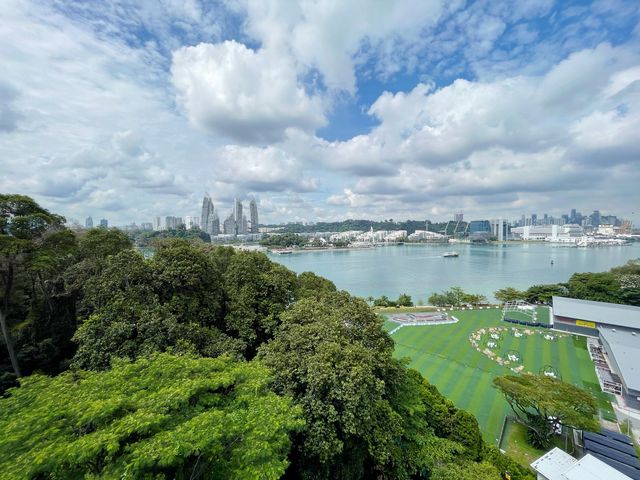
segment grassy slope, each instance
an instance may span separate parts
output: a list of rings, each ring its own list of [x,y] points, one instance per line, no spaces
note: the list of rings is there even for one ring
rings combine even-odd
[[[418,327],[404,327],[393,335],[396,344],[395,357],[410,357],[409,366],[418,370],[444,394],[458,406],[473,413],[479,421],[485,440],[492,444],[496,444],[505,414],[509,413],[509,407],[499,392],[492,387],[492,378],[512,372],[508,369],[498,364],[473,348],[469,342],[470,334],[480,328],[494,326],[509,326],[500,320],[501,310],[468,310],[452,312],[461,321],[456,324]],[[546,340],[540,335],[526,336],[518,339],[506,333],[501,341],[499,350],[503,356],[510,349],[519,350],[524,358],[525,369],[537,373],[544,365],[551,364],[561,372],[563,380],[585,387],[592,391],[599,390],[593,367],[583,342],[574,340],[571,336],[553,341]],[[396,325],[392,322],[385,322],[386,329]]]

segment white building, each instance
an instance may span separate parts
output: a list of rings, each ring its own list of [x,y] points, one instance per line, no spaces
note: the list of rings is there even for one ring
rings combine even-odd
[[[615,469],[592,455],[588,454],[578,460],[573,457],[562,450],[556,447],[544,455],[533,462],[530,466],[537,472],[537,480],[631,480],[628,476]]]
[[[193,228],[201,226],[200,225],[200,220],[198,217],[194,216],[185,216],[184,219],[184,223],[186,228],[189,229]]]
[[[408,236],[408,239],[412,241],[429,240],[442,240],[447,238],[446,236],[438,233],[424,230],[417,230]]]
[[[528,225],[520,227],[515,227],[511,229],[511,234],[514,239],[519,239],[529,241],[575,242],[584,235],[584,231],[581,226],[568,224],[566,225],[546,225],[532,226]]]

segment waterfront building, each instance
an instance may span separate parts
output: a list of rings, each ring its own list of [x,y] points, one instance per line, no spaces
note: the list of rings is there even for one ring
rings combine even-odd
[[[471,234],[475,233],[484,232],[490,233],[492,231],[491,224],[489,220],[473,220],[469,222],[467,233]]]
[[[408,240],[413,241],[430,241],[439,242],[446,241],[448,237],[439,233],[429,231],[421,230],[417,230],[408,236]]]
[[[90,216],[86,218],[85,223],[85,227],[88,228],[93,228],[93,220],[91,216]]]
[[[249,204],[250,216],[250,233],[254,234],[258,232],[259,224],[257,204],[255,200],[256,199],[252,199]]]
[[[534,241],[571,242],[575,242],[585,234],[583,228],[577,225],[546,225],[532,226],[528,225],[523,227],[516,227],[511,229],[511,234],[513,238],[519,240]]]
[[[492,219],[490,222],[492,235],[499,241],[503,241],[508,239],[509,230],[509,226],[507,222],[506,222],[501,218],[497,219]]]
[[[597,228],[597,232],[595,232],[599,235],[607,236],[611,236],[615,235],[616,232],[613,225],[611,224],[600,224]]]
[[[106,219],[101,219],[99,224],[100,228],[108,228],[108,220]]]

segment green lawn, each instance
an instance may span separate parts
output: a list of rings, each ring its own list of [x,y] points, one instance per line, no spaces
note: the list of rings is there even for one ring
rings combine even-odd
[[[474,414],[479,421],[485,440],[496,445],[505,414],[509,413],[509,408],[502,396],[492,385],[492,378],[513,372],[507,367],[500,365],[473,347],[469,340],[471,334],[484,327],[512,327],[507,323],[501,321],[501,310],[487,310],[471,310],[450,312],[461,321],[455,324],[431,326],[410,326],[402,328],[392,335],[396,343],[395,356],[399,358],[408,357],[410,361],[409,366],[418,370],[446,396],[458,406]],[[506,332],[499,342],[499,349],[503,356],[510,350],[520,351],[525,370],[538,373],[543,366],[552,365],[559,371],[564,381],[571,382],[598,394],[602,410],[606,408],[606,394],[600,393],[594,369],[583,339],[577,341],[570,335],[552,341],[544,339],[543,335],[537,334],[517,338]],[[387,321],[384,327],[390,330],[397,324]]]

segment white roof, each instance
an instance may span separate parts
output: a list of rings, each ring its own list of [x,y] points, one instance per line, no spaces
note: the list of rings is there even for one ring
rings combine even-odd
[[[616,362],[620,370],[620,374],[623,378],[626,387],[633,390],[640,391],[640,334],[633,335],[630,331],[618,330],[600,327],[599,331],[601,338],[609,344]]]
[[[554,296],[553,299],[553,311],[554,315],[606,324],[628,328],[640,329],[640,307],[602,302],[583,300]]]
[[[544,455],[533,462],[531,465],[534,470],[549,480],[566,480],[561,475],[570,467],[578,461],[573,457],[559,448],[555,447]]]
[[[591,455],[587,454],[567,469],[560,478],[564,480],[631,480],[629,477]]]

